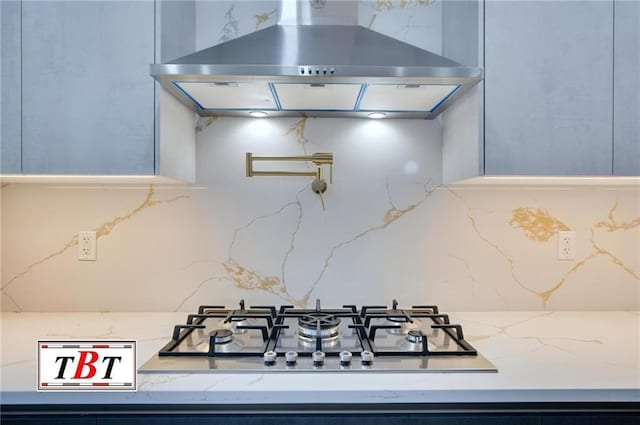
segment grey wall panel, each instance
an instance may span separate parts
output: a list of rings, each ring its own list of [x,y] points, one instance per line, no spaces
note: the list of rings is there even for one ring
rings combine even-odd
[[[23,2],[23,168],[25,173],[103,174],[154,174],[153,118],[154,114],[153,92],[154,84],[149,74],[149,66],[154,60],[154,1],[110,2],[80,1],[32,2]]]
[[[19,1],[0,1],[0,27],[1,63],[0,100],[1,106],[0,111],[0,174],[21,173],[21,64],[20,60],[21,16],[20,11],[21,5]]]
[[[501,175],[525,174],[532,175],[610,175],[612,171],[612,89],[613,1],[492,1],[486,3],[485,30],[485,173]]]
[[[479,38],[481,35],[479,25],[480,2],[474,0],[443,1],[443,35],[442,39],[443,45],[442,54],[448,58],[469,66],[481,66],[479,54]]]
[[[636,0],[616,0],[615,4],[614,93],[614,175],[640,175],[640,3]]]
[[[160,34],[160,64],[184,56],[196,51],[196,10],[195,1],[173,1],[162,0],[157,2],[157,12],[159,16]]]

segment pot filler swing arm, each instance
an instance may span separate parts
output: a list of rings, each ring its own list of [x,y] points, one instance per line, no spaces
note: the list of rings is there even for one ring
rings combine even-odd
[[[246,177],[263,176],[306,176],[315,177],[311,185],[312,190],[319,195],[324,210],[325,206],[322,194],[326,191],[328,186],[326,181],[324,180],[322,166],[329,165],[329,183],[332,183],[333,169],[333,153],[316,153],[309,155],[256,155],[246,152]],[[253,161],[294,161],[313,162],[317,168],[316,171],[297,171],[275,170],[256,171],[253,167]]]

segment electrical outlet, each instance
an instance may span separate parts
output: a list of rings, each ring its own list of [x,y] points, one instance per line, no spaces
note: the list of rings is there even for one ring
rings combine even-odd
[[[575,231],[558,231],[558,251],[557,255],[559,260],[575,260],[576,256],[575,239]]]
[[[85,261],[97,261],[97,254],[96,231],[80,231],[78,235],[78,244],[79,248],[78,255],[78,260]]]

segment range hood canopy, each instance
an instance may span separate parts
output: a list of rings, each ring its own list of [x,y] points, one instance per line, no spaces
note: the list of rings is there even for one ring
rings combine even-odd
[[[468,67],[433,53],[357,25],[357,1],[281,0],[278,24],[194,53],[164,64],[151,64],[151,74],[162,86],[201,116],[220,115],[248,116],[248,112],[263,111],[270,116],[295,116],[303,114],[311,116],[357,117],[382,116],[404,118],[434,118],[459,96],[481,80],[482,69],[474,67]]]

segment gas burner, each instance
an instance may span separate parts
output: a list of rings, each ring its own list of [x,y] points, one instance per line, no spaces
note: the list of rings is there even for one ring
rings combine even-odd
[[[320,312],[311,312],[305,314],[298,318],[298,334],[303,339],[310,339],[314,341],[318,337],[324,340],[329,340],[339,338],[339,326],[341,322],[340,319],[331,314]]]
[[[413,329],[415,330],[410,330],[408,331],[406,339],[410,342],[416,344],[418,344],[422,342],[422,337],[423,335],[421,331],[417,330]]]
[[[419,329],[412,329],[407,332],[405,337],[398,341],[397,347],[404,351],[416,352],[422,350],[423,334]],[[429,339],[427,339],[427,346],[429,350],[436,350],[437,346]]]
[[[233,340],[233,336],[234,332],[228,329],[217,329],[212,331],[209,335],[214,337],[214,342],[216,345],[229,343]]]
[[[407,335],[412,330],[418,328],[417,324],[410,322],[405,318],[386,318],[390,325],[400,326],[399,327],[391,328],[387,329],[387,332],[392,335]]]
[[[232,329],[234,334],[242,334],[247,332],[247,329],[241,329],[245,326],[248,326],[249,322],[246,318],[231,318],[230,321],[232,325]],[[242,328],[238,328],[239,326]]]
[[[243,349],[243,344],[234,337],[234,331],[227,329],[215,329],[209,333],[209,338],[202,341],[195,347],[197,351],[205,353],[210,352],[210,342],[212,336],[215,347],[215,351],[221,353],[227,353],[236,352]]]
[[[304,349],[304,351],[308,351],[309,349],[313,349],[318,348],[318,343],[316,337],[308,337],[303,335],[299,333],[297,336],[298,338],[298,347]],[[321,337],[320,342],[320,348],[326,351],[330,351],[334,347],[338,345],[340,338],[340,334],[339,333],[328,337]]]
[[[409,320],[405,317],[400,317],[401,316],[397,317],[389,317],[388,316],[387,321],[395,323],[407,323],[408,321]]]

